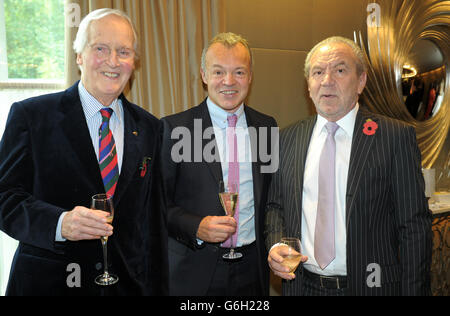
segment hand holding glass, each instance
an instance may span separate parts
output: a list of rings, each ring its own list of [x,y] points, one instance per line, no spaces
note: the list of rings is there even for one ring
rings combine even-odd
[[[238,201],[238,192],[237,185],[231,184],[226,187],[225,186],[223,181],[219,181],[219,197],[223,208],[224,208],[226,215],[233,217],[235,213],[236,208]],[[232,248],[230,248],[230,252],[223,255],[223,259],[237,259],[242,257],[242,254],[238,252],[235,252],[233,245],[233,235],[229,238],[231,238],[231,242]]]
[[[92,197],[91,209],[100,210],[106,212],[110,214],[107,218],[107,222],[111,224],[113,220],[114,214],[114,208],[112,198],[110,195],[104,194],[97,194]],[[108,236],[103,236],[105,237],[101,237],[101,241],[103,250],[104,264],[104,273],[95,279],[95,283],[99,285],[111,285],[117,283],[119,279],[117,276],[108,273],[107,252],[107,246]]]
[[[289,268],[289,273],[294,273],[298,266],[300,262],[302,257],[301,252],[301,243],[299,239],[294,237],[283,237],[280,242],[280,243],[285,245],[288,247],[287,251],[288,251],[287,255],[284,257],[283,261],[283,265]]]

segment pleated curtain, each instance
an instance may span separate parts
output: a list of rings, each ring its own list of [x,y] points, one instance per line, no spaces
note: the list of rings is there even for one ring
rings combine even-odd
[[[69,3],[77,3],[81,11],[81,18],[96,9],[108,7],[122,10],[128,14],[134,23],[137,30],[140,49],[140,59],[131,81],[125,92],[126,98],[144,108],[158,117],[180,112],[198,104],[205,98],[206,92],[203,87],[200,74],[201,55],[203,48],[214,35],[224,30],[224,20],[221,0],[77,0],[65,0]],[[76,62],[76,56],[72,48],[78,27],[66,27],[66,86],[70,86],[81,77]]]

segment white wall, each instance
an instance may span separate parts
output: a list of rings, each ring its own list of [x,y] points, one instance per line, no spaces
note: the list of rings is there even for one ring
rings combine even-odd
[[[18,243],[17,241],[11,238],[2,232],[0,232],[0,296],[3,296],[5,293],[9,275],[11,263]]]

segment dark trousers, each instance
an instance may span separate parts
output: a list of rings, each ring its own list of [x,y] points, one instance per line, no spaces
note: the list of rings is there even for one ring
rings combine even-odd
[[[326,288],[320,285],[320,283],[312,279],[308,276],[307,272],[303,271],[302,286],[302,295],[305,296],[348,296],[348,288],[338,288],[340,289],[335,288],[331,289],[332,288]]]
[[[216,269],[209,289],[208,288],[207,296],[258,296],[263,295],[258,274],[258,262],[257,249],[255,243],[236,249],[237,252],[241,252],[244,256],[242,258],[235,260],[226,260],[222,258],[223,253],[228,253],[229,249],[220,248],[220,254],[216,265]]]

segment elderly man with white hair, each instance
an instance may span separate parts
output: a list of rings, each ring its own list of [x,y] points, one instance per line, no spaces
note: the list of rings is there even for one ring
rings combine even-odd
[[[323,40],[310,50],[305,61],[305,75],[310,96],[315,106],[317,114],[286,127],[280,134],[280,167],[275,175],[269,192],[266,213],[266,244],[269,249],[268,263],[274,273],[283,279],[283,295],[323,296],[430,295],[430,271],[432,244],[431,217],[424,191],[424,181],[421,169],[421,155],[418,147],[414,128],[394,119],[369,112],[358,100],[366,85],[367,73],[364,56],[360,48],[350,40],[336,35]],[[281,236],[290,236],[301,240],[301,254],[291,251],[287,244],[280,241]],[[296,257],[298,268],[290,270],[288,264],[291,257]]]
[[[13,262],[6,295],[167,295],[167,258],[165,221],[161,208],[158,154],[160,150],[159,133],[160,121],[138,106],[129,102],[122,93],[134,70],[137,58],[138,44],[135,30],[131,21],[123,12],[111,9],[100,9],[90,13],[81,22],[74,45],[81,74],[81,80],[65,91],[25,100],[12,105],[4,135],[0,145],[0,229],[20,242]],[[101,193],[111,196],[115,210],[114,219],[110,223],[107,213],[90,209],[91,196]],[[118,280],[97,285],[94,281],[105,269],[118,277]],[[104,263],[100,237],[108,237],[107,268]]]

